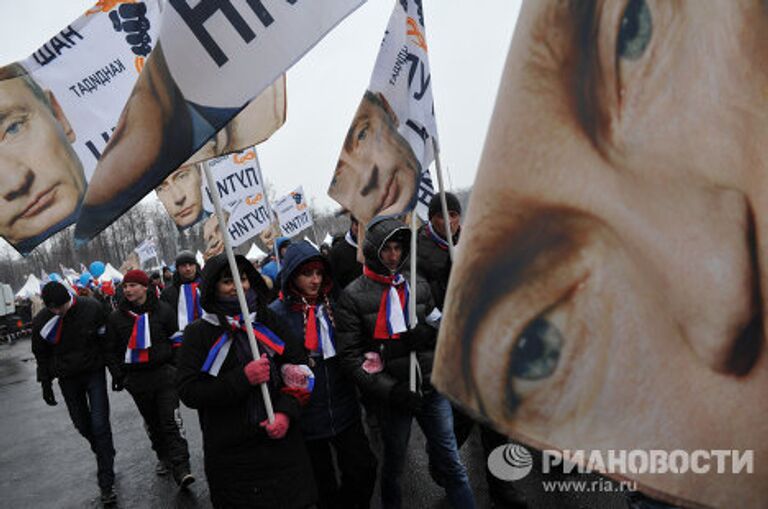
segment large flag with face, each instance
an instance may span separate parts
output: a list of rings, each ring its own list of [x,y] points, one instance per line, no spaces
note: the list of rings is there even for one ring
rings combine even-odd
[[[82,210],[75,232],[76,240],[83,241],[91,238],[158,185],[169,173],[177,168],[279,76],[318,42],[321,38],[365,0],[332,0],[257,2],[250,0],[197,0],[168,0],[162,13],[159,40],[147,62],[95,171],[84,200]]]
[[[288,237],[293,237],[305,229],[313,226],[312,216],[309,210],[305,194],[301,185],[293,191],[280,199],[275,203],[274,208],[278,218],[280,230],[282,235]]]
[[[369,86],[347,133],[328,193],[335,200],[352,213],[363,225],[379,215],[397,215],[410,210],[418,203],[423,203],[424,216],[433,191],[428,169],[434,159],[433,140],[437,138],[423,9],[420,0],[397,0],[389,21]]]
[[[110,138],[115,130],[122,110],[151,51],[155,47],[160,24],[160,14],[164,4],[157,0],[101,2],[57,34],[25,60],[0,68],[0,128],[3,150],[0,156],[0,171],[5,177],[0,183],[0,195],[4,201],[0,210],[0,234],[22,253],[26,253],[48,237],[76,220],[89,182]],[[196,153],[189,162],[204,159],[243,148],[264,140],[285,121],[285,86],[283,77],[279,79]],[[146,147],[151,146],[151,139],[146,138]]]

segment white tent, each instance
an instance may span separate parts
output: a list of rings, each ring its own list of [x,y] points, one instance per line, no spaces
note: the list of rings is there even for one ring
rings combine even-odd
[[[267,255],[254,243],[252,243],[251,247],[248,252],[245,256],[250,261],[254,261],[259,260],[265,257]]]
[[[195,257],[197,262],[201,269],[202,268],[203,268],[205,264],[203,253],[199,250],[197,250]]]
[[[330,246],[331,245],[333,241],[333,237],[329,234],[331,233],[326,233],[326,234],[323,240],[323,244],[329,245]]]
[[[14,295],[18,298],[30,298],[34,295],[39,295],[41,292],[41,283],[39,279],[31,273],[22,288]]]
[[[99,281],[104,282],[104,281],[121,280],[123,279],[123,274],[111,265],[111,263],[107,263],[104,272],[98,279]]]

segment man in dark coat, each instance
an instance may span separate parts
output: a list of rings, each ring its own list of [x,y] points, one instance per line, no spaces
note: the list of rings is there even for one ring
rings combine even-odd
[[[429,203],[428,211],[429,221],[419,229],[418,237],[417,262],[418,273],[428,280],[437,308],[443,310],[452,265],[447,237],[449,231],[455,247],[459,241],[462,209],[458,197],[447,191],[445,195],[449,219],[449,224],[445,223],[439,194],[435,195]],[[499,506],[521,505],[519,496],[515,492],[512,484],[498,479],[486,467],[486,478],[492,500]],[[454,430],[459,450],[469,437],[476,421],[457,406],[453,406]],[[506,443],[508,439],[488,426],[482,424],[480,428],[483,451],[486,457],[498,446]],[[429,467],[431,475],[438,483],[442,483],[434,465],[430,462]]]
[[[179,350],[177,383],[181,400],[191,408],[197,409],[203,436],[205,470],[213,505],[218,508],[235,508],[270,507],[291,509],[308,507],[316,501],[317,495],[310,462],[298,422],[302,401],[308,398],[309,377],[293,384],[297,377],[288,375],[308,367],[302,344],[266,305],[268,290],[261,276],[243,256],[236,257],[250,314],[248,318],[253,323],[261,355],[255,360],[244,330],[245,326],[235,289],[235,283],[224,253],[207,261],[203,275],[201,300],[204,311],[203,318],[192,323],[184,331],[185,342]],[[269,423],[259,384],[266,384],[274,410],[274,421]]]
[[[114,460],[115,454],[109,417],[109,405],[105,374],[106,344],[104,336],[106,315],[103,306],[93,298],[72,296],[63,284],[49,281],[42,289],[42,298],[46,307],[34,317],[32,331],[32,350],[37,362],[37,379],[41,383],[44,401],[51,406],[57,405],[51,382],[58,377],[60,389],[75,428],[87,440],[96,456],[98,485],[101,491],[101,499],[104,504],[113,504],[116,500],[114,489]],[[114,366],[109,366],[114,376]]]
[[[350,226],[344,237],[334,243],[329,254],[329,258],[334,280],[334,284],[338,291],[342,290],[350,283],[362,274],[362,265],[357,259],[357,255],[358,243],[357,245],[359,223],[355,217],[350,214]]]
[[[201,281],[200,273],[201,269],[195,258],[195,254],[190,251],[181,251],[176,258],[176,270],[173,275],[172,284],[168,285],[161,293],[160,299],[171,306],[177,318],[177,329],[172,338],[174,348],[178,348],[183,343],[183,331],[186,325],[199,318],[202,314],[202,309],[200,305],[200,293],[199,288]]]
[[[347,286],[340,298],[337,308],[338,345],[343,365],[364,393],[378,400],[384,459],[381,477],[382,507],[399,508],[402,502],[400,483],[406,456],[412,418],[416,418],[428,442],[428,452],[442,479],[451,504],[458,508],[474,508],[474,500],[466,471],[459,458],[453,431],[452,414],[449,402],[434,390],[429,382],[434,354],[436,331],[427,321],[433,321],[437,315],[428,284],[419,277],[416,289],[409,288],[407,277],[399,272],[407,259],[410,246],[410,229],[397,219],[383,218],[371,222],[366,233],[363,250],[365,261],[363,274]],[[410,352],[415,352],[418,370],[416,393],[409,390]],[[417,323],[410,323],[407,303],[414,297],[416,302]]]
[[[446,231],[450,230],[454,247],[458,243],[460,234],[461,206],[459,201],[453,193],[445,192],[450,224],[447,229],[442,211],[439,193],[435,195],[430,202],[428,209],[429,221],[420,228],[418,233],[417,264],[418,274],[424,277],[429,284],[437,308],[442,310],[447,290],[448,282],[452,264],[449,254],[449,250]]]
[[[176,320],[173,311],[167,303],[158,300],[154,291],[149,288],[150,282],[147,274],[140,270],[132,270],[125,274],[122,285],[124,295],[115,311],[110,314],[107,325],[107,338],[114,364],[120,366],[121,377],[113,382],[113,389],[118,391],[125,387],[132,396],[140,413],[144,419],[152,446],[158,458],[156,473],[164,475],[170,465],[175,482],[181,487],[186,487],[195,480],[190,471],[188,446],[176,417],[179,400],[175,384],[176,370],[172,363],[173,349],[170,337],[176,330]]]
[[[301,241],[290,246],[285,253],[281,274],[282,288],[281,297],[269,306],[297,337],[304,338],[304,346],[309,356],[309,365],[315,376],[314,390],[303,412],[300,424],[312,462],[315,477],[320,493],[319,509],[348,508],[368,508],[374,487],[376,474],[376,461],[362,425],[360,407],[354,385],[342,370],[336,350],[335,304],[331,295],[332,281],[329,262],[308,241]],[[341,484],[337,479],[337,470],[332,457],[336,455]]]

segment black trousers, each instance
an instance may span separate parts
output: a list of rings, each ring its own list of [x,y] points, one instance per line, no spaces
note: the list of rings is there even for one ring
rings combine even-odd
[[[176,418],[176,412],[179,405],[179,399],[175,384],[175,369],[170,364],[151,370],[130,372],[126,377],[125,384],[146,424],[152,447],[159,459],[170,464],[175,479],[178,483],[190,470],[188,445],[186,440],[183,436]]]
[[[361,421],[359,419],[351,426],[334,436],[326,439],[308,440],[306,444],[312,465],[315,479],[319,492],[320,500],[318,504],[319,509],[343,508],[368,508],[372,496],[376,478],[377,462],[364,431]],[[332,448],[335,451],[342,482],[339,484],[332,456]]]
[[[97,477],[100,488],[107,488],[112,487],[115,478],[113,469],[115,453],[109,417],[109,403],[106,385],[105,369],[101,369],[80,374],[59,380],[59,385],[73,424],[80,434],[89,442],[91,449],[96,454],[97,466]]]

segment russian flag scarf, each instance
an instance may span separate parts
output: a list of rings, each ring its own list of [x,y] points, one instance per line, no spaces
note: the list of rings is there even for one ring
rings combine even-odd
[[[310,304],[302,297],[303,310],[305,326],[305,340],[304,344],[305,348],[311,352],[321,353],[324,359],[329,359],[336,355],[334,327],[325,305]]]
[[[430,238],[440,249],[445,250],[449,250],[449,243],[443,238],[435,232],[431,222],[427,222],[427,231]]]
[[[129,310],[124,312],[134,319],[134,325],[127,346],[124,359],[124,364],[130,364],[147,363],[149,360],[149,348],[152,346],[151,341],[149,317],[149,313],[144,313],[138,314]]]
[[[183,341],[183,332],[186,326],[202,316],[203,313],[200,301],[200,297],[199,282],[195,282],[182,284],[179,288],[179,294],[177,306],[177,315],[179,330],[171,337],[174,349],[180,347]]]
[[[400,333],[407,331],[410,327],[408,315],[408,303],[410,296],[408,281],[400,274],[396,274],[387,276],[376,273],[367,266],[363,266],[363,274],[370,279],[386,286],[382,293],[374,333],[374,339],[400,339]]]
[[[245,323],[240,314],[234,316],[226,316],[227,325],[229,330],[224,332],[214,343],[211,348],[201,369],[201,371],[216,377],[228,353],[232,343],[233,333],[241,332],[246,333]],[[278,354],[282,354],[284,350],[285,344],[276,334],[263,324],[256,321],[256,313],[251,313],[249,317],[252,323],[256,339],[265,346]],[[208,313],[204,313],[202,319],[214,325],[221,327],[222,325],[217,315]]]
[[[63,329],[63,317],[59,315],[54,315],[42,326],[40,333],[41,337],[47,342],[53,345],[57,345],[60,343]],[[76,297],[71,294],[70,309],[76,304]]]

